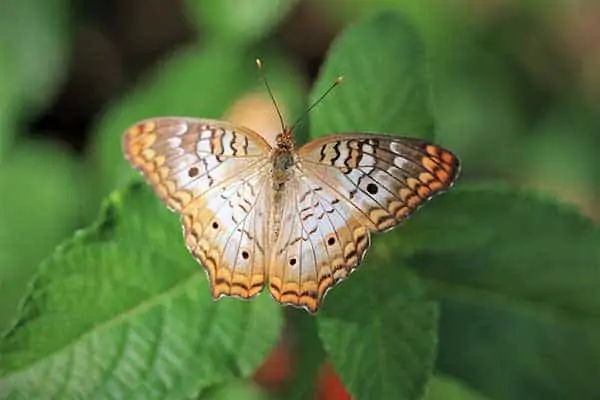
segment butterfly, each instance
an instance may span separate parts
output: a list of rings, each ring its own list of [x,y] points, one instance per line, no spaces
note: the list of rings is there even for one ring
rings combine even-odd
[[[125,157],[145,178],[168,208],[180,214],[186,246],[192,255],[206,270],[213,299],[229,296],[247,299],[257,296],[267,285],[272,297],[279,303],[303,308],[312,313],[319,309],[328,290],[348,276],[361,262],[370,245],[370,233],[388,231],[407,218],[427,200],[451,187],[459,172],[459,159],[447,149],[421,139],[364,133],[343,133],[321,137],[297,148],[294,142],[293,129],[282,127],[273,147],[258,133],[248,128],[217,120],[182,117],[161,117],[140,121],[126,131],[123,140]]]

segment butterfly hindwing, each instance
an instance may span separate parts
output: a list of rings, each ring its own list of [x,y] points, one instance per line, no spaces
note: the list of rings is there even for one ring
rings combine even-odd
[[[123,140],[123,146],[126,157],[144,176],[164,203],[172,210],[180,211],[193,200],[218,185],[222,185],[235,178],[240,171],[250,168],[268,157],[270,147],[260,135],[246,128],[237,127],[222,121],[202,119],[166,117],[150,119],[137,123],[126,131]]]
[[[326,137],[312,141],[299,149],[299,156],[306,172],[312,174],[321,185],[338,193],[341,199],[352,205],[352,212],[361,218],[371,231],[385,231],[395,226],[410,215],[421,205],[435,195],[449,188],[453,183],[459,171],[459,160],[449,151],[426,141],[418,139],[366,134],[340,134]]]
[[[269,247],[266,239],[268,219],[268,167],[265,163],[261,168],[238,172],[238,179],[233,183],[219,188],[199,197],[186,207],[181,214],[186,244],[189,250],[200,262],[207,272],[213,298],[218,298],[224,295],[249,298],[259,293],[264,286]]]
[[[349,205],[339,199],[335,192],[318,184],[309,174],[305,174],[300,168],[295,168],[293,180],[288,183],[282,215],[281,232],[275,244],[269,275],[269,288],[272,296],[279,302],[305,308],[313,313],[317,311],[327,290],[344,278],[359,264],[370,244],[370,234],[368,229],[352,211]]]

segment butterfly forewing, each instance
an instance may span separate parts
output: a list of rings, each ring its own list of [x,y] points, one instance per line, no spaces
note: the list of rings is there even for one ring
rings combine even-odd
[[[225,122],[213,120],[169,117],[151,119],[139,122],[126,131],[123,141],[123,145],[126,157],[143,175],[151,183],[159,197],[173,210],[180,211],[194,199],[205,194],[205,192],[219,185],[223,185],[236,178],[239,171],[249,169],[268,158],[270,147],[262,137],[248,129],[233,126]]]
[[[327,189],[338,194],[340,200],[352,206],[352,210],[365,224],[371,231],[384,231],[393,227],[406,218],[428,199],[450,187],[453,183],[459,171],[458,159],[450,152],[438,146],[419,139],[405,138],[396,138],[392,136],[361,134],[345,134],[325,137],[308,143],[299,150],[299,156],[302,161],[306,175]]]
[[[237,127],[221,121],[172,117],[152,119],[140,122],[127,131],[124,138],[124,150],[128,159],[152,185],[159,196],[171,209],[181,213],[186,244],[190,252],[197,258],[207,271],[213,297],[229,295],[247,298],[257,294],[264,286],[266,265],[268,258],[265,252],[267,227],[269,159],[270,147],[261,136],[246,128]]]

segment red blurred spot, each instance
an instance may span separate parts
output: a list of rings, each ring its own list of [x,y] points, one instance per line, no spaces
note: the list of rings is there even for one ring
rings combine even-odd
[[[281,388],[292,375],[292,356],[290,347],[287,345],[286,340],[283,340],[274,350],[261,366],[258,368],[253,377],[254,381],[266,389],[272,391],[276,391]]]
[[[328,360],[321,369],[319,376],[319,380],[317,388],[317,400],[352,400],[352,396],[347,392],[342,383],[336,374],[334,369]]]

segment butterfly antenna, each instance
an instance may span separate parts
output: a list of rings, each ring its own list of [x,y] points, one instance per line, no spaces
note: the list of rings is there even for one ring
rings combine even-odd
[[[256,61],[257,67],[260,73],[266,88],[273,103],[279,118],[282,129],[282,131],[285,131],[285,123],[275,98],[266,78],[266,76],[264,72],[263,67],[262,61],[258,58],[256,58]]]
[[[339,75],[331,85],[317,100],[313,102],[305,112],[296,120],[292,126],[292,130],[305,118],[306,118],[311,111],[312,110],[336,87],[343,82],[343,77]]]

